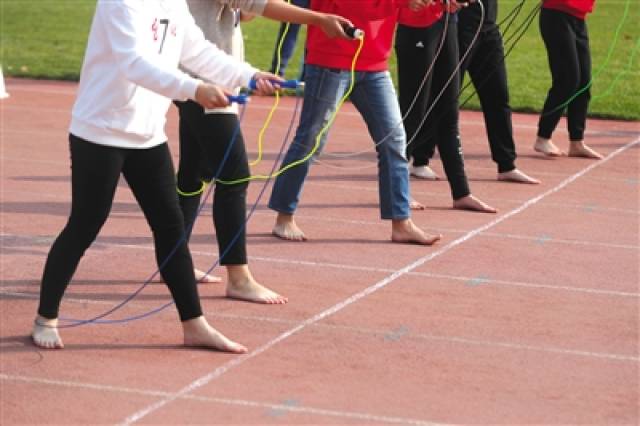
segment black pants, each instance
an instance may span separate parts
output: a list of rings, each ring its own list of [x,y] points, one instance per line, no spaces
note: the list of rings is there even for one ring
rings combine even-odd
[[[494,27],[481,32],[476,42],[469,52],[460,69],[461,82],[465,72],[468,71],[481,103],[489,143],[493,161],[497,163],[499,173],[506,172],[515,169],[516,152],[512,126],[511,109],[509,103],[509,95],[502,37],[498,29]],[[460,54],[461,56],[468,50],[476,31],[477,27],[459,25],[458,37]]]
[[[437,145],[451,189],[452,196],[455,200],[470,194],[467,178],[464,169],[464,164],[458,129],[458,106],[459,78],[453,74],[458,62],[457,24],[450,16],[443,48],[435,63],[434,69],[423,89],[418,93],[418,89],[428,67],[432,63],[443,32],[445,18],[426,28],[420,28],[398,25],[395,44],[398,66],[398,81],[400,106],[404,116],[407,112],[414,97],[418,95],[416,104],[404,122],[408,140],[414,136],[423,118],[451,76],[452,79],[428,117],[423,127],[407,147],[407,156],[414,166],[427,165]]]
[[[175,180],[172,160],[166,143],[149,149],[128,149],[103,146],[70,135],[71,166],[72,172],[72,201],[70,217],[65,227],[54,243],[49,253],[43,273],[38,313],[45,318],[57,318],[59,306],[64,293],[85,251],[95,239],[109,214],[120,175],[124,176],[139,204],[153,232],[157,264],[165,263],[161,270],[161,274],[169,288],[182,321],[202,315],[191,258],[184,236],[184,224],[175,190]]]
[[[238,115],[231,113],[218,113],[206,114],[200,105],[192,101],[175,102],[179,109],[180,157],[178,175],[178,187],[182,193],[195,193],[201,188],[203,180],[209,180],[214,177],[224,181],[230,181],[249,176],[250,172],[243,138],[239,128]],[[246,221],[246,198],[248,182],[228,185],[217,182],[215,188],[213,206],[213,220],[217,238],[220,258],[223,265],[240,265],[247,264],[245,219]],[[179,196],[188,232],[192,227],[201,198],[200,194],[191,196]],[[219,169],[235,132],[237,133],[221,171]]]
[[[550,139],[565,109],[564,105],[579,91],[586,87],[591,81],[591,62],[588,33],[585,21],[564,12],[542,8],[539,21],[541,33],[547,52],[552,79],[552,86],[549,91],[538,123],[538,136],[543,138]],[[571,141],[583,141],[587,113],[590,99],[590,89],[588,88],[566,104],[569,137]]]

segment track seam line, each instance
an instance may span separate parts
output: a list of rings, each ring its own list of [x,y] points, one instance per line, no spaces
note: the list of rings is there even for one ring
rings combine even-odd
[[[639,138],[617,149],[601,160],[593,163],[563,181],[554,187],[537,196],[530,199],[519,207],[501,216],[490,222],[471,231],[434,252],[415,261],[375,284],[359,292],[339,303],[319,313],[264,344],[255,350],[240,356],[224,364],[208,374],[197,379],[177,392],[162,399],[128,416],[121,424],[126,425],[132,424],[163,407],[181,396],[189,393],[196,389],[201,387],[221,376],[230,370],[259,355],[308,326],[325,318],[332,315],[348,306],[388,285],[406,273],[443,254],[483,232],[518,214],[548,196],[559,191],[590,171],[606,163],[616,156],[640,142]]]

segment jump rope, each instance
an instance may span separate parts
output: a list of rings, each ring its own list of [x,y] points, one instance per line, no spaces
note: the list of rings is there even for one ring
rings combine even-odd
[[[237,240],[255,211],[271,178],[277,176],[290,168],[294,167],[311,158],[319,146],[320,139],[334,121],[338,111],[352,91],[355,81],[355,64],[363,45],[363,37],[359,30],[351,28],[351,34],[361,41],[352,62],[351,71],[352,76],[349,88],[339,102],[331,117],[316,138],[316,144],[307,156],[274,172],[277,162],[281,156],[292,129],[299,105],[299,99],[297,99],[292,119],[276,160],[269,175],[261,175],[251,176],[233,181],[221,181],[214,177],[214,181],[225,184],[243,183],[250,180],[259,179],[266,180],[256,200],[243,224],[227,247],[215,263],[206,273],[210,273],[218,264]],[[57,328],[70,328],[92,323],[105,324],[111,324],[127,322],[148,317],[161,311],[174,304],[173,301],[144,313],[124,318],[112,320],[105,320],[101,319],[120,309],[137,296],[159,273],[174,254],[178,247],[185,242],[187,232],[181,239],[154,273],[136,290],[122,301],[112,308],[101,314],[89,319],[82,320],[60,317],[61,321],[69,322],[72,324],[58,325]],[[237,126],[215,176],[219,175],[227,159],[233,144],[239,132],[246,108],[247,95],[229,96],[230,101],[242,105]],[[616,30],[616,34],[604,63],[594,76],[589,83],[564,104],[564,107],[591,85],[593,80],[603,70],[610,59],[613,49],[618,39],[620,30],[628,14],[630,0],[627,0],[624,15]],[[481,11],[481,20],[477,31],[469,47],[459,62],[454,72],[436,98],[433,104],[437,102],[457,71],[477,39],[484,20],[484,8],[482,2],[478,0]],[[639,39],[634,47],[626,68],[620,73],[601,97],[607,96],[622,76],[628,72],[632,64],[640,44]],[[441,42],[434,60],[430,65],[421,84],[421,89],[433,67],[443,45],[449,14],[447,9],[446,19]],[[503,34],[507,31],[520,11],[524,0],[501,21],[500,25],[513,15],[513,19],[509,23]],[[260,139],[271,120],[278,102],[278,94],[276,94],[276,102],[260,132]],[[212,185],[205,196],[196,213],[197,219],[213,191]],[[535,16],[534,12],[525,28],[504,56],[503,61],[528,28]],[[298,88],[297,81],[294,87],[292,81],[286,81],[283,87]],[[432,106],[425,115],[416,133],[416,135],[434,106]],[[193,193],[180,193],[184,195],[199,195],[204,191],[204,187]],[[278,69],[280,62],[280,55],[283,38],[278,45]],[[258,160],[250,164],[258,163],[261,158],[261,150],[259,150]],[[417,95],[411,103],[411,109],[416,101]],[[195,222],[195,218],[188,228],[192,228]],[[407,144],[414,140],[415,134]],[[468,101],[469,97],[464,101],[462,105]],[[535,11],[539,11],[539,4]],[[380,140],[376,145],[384,142]]]
[[[241,95],[229,96],[229,100],[242,105],[238,123],[235,129],[228,147],[212,181],[223,184],[236,184],[263,178],[266,182],[245,221],[225,250],[212,267],[207,270],[207,274],[213,270],[239,237],[256,208],[271,178],[277,176],[285,171],[306,161],[317,151],[322,137],[327,131],[335,119],[339,110],[351,93],[355,84],[355,66],[363,46],[364,40],[364,34],[356,28],[347,28],[346,32],[355,39],[359,40],[359,44],[354,55],[351,66],[351,79],[349,87],[341,98],[332,114],[316,137],[315,145],[308,155],[301,159],[291,163],[275,172],[274,170],[279,158],[275,161],[271,172],[267,175],[257,175],[230,181],[223,181],[217,178],[220,174],[240,130],[241,123],[243,119],[248,99],[248,95]],[[77,319],[60,317],[59,320],[70,324],[57,325],[57,328],[69,328],[89,324],[110,324],[123,323],[145,318],[160,312],[173,304],[173,301],[141,314],[118,319],[108,320],[102,319],[120,309],[135,298],[157,276],[174,254],[177,249],[185,242],[188,232],[185,232],[178,242],[159,266],[157,270],[132,293],[119,303],[105,312],[88,319]],[[213,190],[212,184],[197,210],[195,218],[188,228],[190,230],[206,204]],[[299,102],[298,98],[294,111],[294,115],[292,119],[278,156],[280,157],[292,129]],[[207,184],[203,182],[201,189],[197,191],[188,193],[178,190],[181,195],[186,196],[200,195]],[[295,81],[287,81],[281,86],[294,87]],[[278,68],[280,59],[281,41],[278,45]],[[273,107],[266,121],[270,121],[273,114]],[[255,89],[254,81],[249,87]],[[260,133],[264,134],[265,124]],[[283,37],[287,33],[283,31]]]
[[[516,39],[508,51],[507,54],[503,56],[502,61],[506,58],[513,48],[526,32],[539,10],[540,4],[537,4],[534,8],[515,31],[517,35]],[[452,75],[456,75],[462,64],[472,49],[478,37],[483,25],[485,12],[481,1],[478,1],[481,12],[481,18],[475,34],[469,46],[461,58]],[[502,32],[503,37],[507,35],[511,26],[520,13],[526,0],[521,0],[521,2],[514,7],[497,25],[499,27],[509,20],[506,27]],[[440,92],[423,118],[418,128],[411,137],[407,143],[407,145],[414,141],[438,101],[448,86],[453,81],[451,76]],[[376,163],[363,166],[349,167],[333,165],[323,161],[323,165],[330,168],[345,169],[363,169],[375,167]],[[342,157],[349,157],[367,152],[370,150],[364,150],[357,153],[353,153],[336,155],[326,154],[327,156]],[[460,108],[476,93],[475,89],[466,100],[461,103]],[[471,82],[468,82],[460,91],[460,95],[468,88]],[[479,87],[485,84],[490,74],[477,86]],[[443,31],[443,39],[446,35],[446,25]],[[434,57],[433,64],[437,60],[439,52]],[[506,40],[507,44],[514,37],[512,36]],[[437,121],[442,117],[442,114],[434,119]],[[488,58],[485,59],[482,65],[486,64]]]
[[[552,114],[567,107],[571,102],[586,91],[592,86],[595,79],[607,68],[616,45],[617,44],[622,27],[628,16],[631,2],[631,0],[627,0],[625,4],[623,15],[616,28],[614,38],[611,43],[604,61],[597,71],[593,74],[588,83],[577,91],[564,102],[547,112],[542,112],[541,116],[544,116]],[[607,92],[612,89],[614,83],[618,78],[617,76],[605,92]],[[635,55],[637,44],[633,51],[633,55]]]
[[[485,10],[481,0],[476,0],[481,10],[481,18],[471,43],[469,47],[457,63],[455,68],[443,86],[422,118],[418,127],[412,136],[407,141],[406,146],[409,146],[415,139],[435,106],[453,80],[458,77],[458,71],[464,61],[470,52],[480,34],[485,17]],[[437,61],[445,42],[451,14],[446,6],[445,8],[445,18],[440,42],[433,59],[426,72],[407,111],[400,121],[396,124],[388,134],[380,140],[375,142],[373,147],[375,148],[385,141],[398,127],[402,126],[405,120],[412,110]],[[360,166],[350,167],[336,166],[320,160],[315,161],[329,167],[342,169],[359,170],[376,167],[376,163]],[[353,157],[370,151],[371,147],[360,151],[342,154],[337,154],[327,153],[325,156],[337,158],[344,158]],[[449,3],[444,1],[445,6]]]
[[[520,13],[526,0],[521,0],[497,25],[501,28],[506,21],[506,27],[501,32],[503,39],[503,44],[506,48],[506,52],[500,61],[505,61],[518,43],[527,32],[540,10],[542,3],[538,2],[511,35],[507,36],[511,27]],[[628,16],[630,0],[627,0],[624,12],[616,29],[614,38],[609,47],[608,53],[604,62],[586,86],[580,89],[566,101],[556,109],[564,108],[574,99],[590,87],[597,76],[608,66],[622,27]],[[633,48],[626,67],[619,73],[606,90],[602,94],[592,97],[592,101],[609,95],[622,77],[629,72],[640,45],[640,38]],[[441,91],[423,118],[419,127],[408,141],[407,145],[414,141],[427,118],[440,98],[442,93],[450,83],[451,79]],[[460,104],[460,109],[468,102],[496,71],[495,69],[488,74],[475,86],[473,91]],[[334,165],[325,161],[315,160],[328,168],[343,169],[363,169],[375,167],[375,163],[362,166],[342,166]],[[343,154],[335,153],[326,153],[322,156],[338,158],[346,158],[370,152],[370,148],[361,151]],[[473,46],[477,39],[477,32],[462,58],[454,73],[458,71],[466,56]],[[459,97],[473,83],[470,79],[460,90]],[[484,67],[489,58],[485,58],[480,67]],[[439,50],[434,57],[434,64],[439,54]],[[479,7],[483,7],[482,2],[478,1]],[[543,113],[543,116],[552,112]],[[479,28],[482,28],[482,20]],[[445,28],[443,35],[447,33]],[[408,114],[404,114],[403,120]],[[481,12],[484,17],[483,8]],[[512,45],[508,45],[513,40]],[[439,120],[440,116],[434,120]]]
[[[71,324],[60,325],[56,328],[70,328],[92,323],[99,324],[112,324],[123,323],[145,318],[158,313],[175,303],[172,301],[143,313],[119,319],[107,320],[101,319],[120,309],[135,298],[145,287],[149,285],[160,272],[182,244],[186,242],[186,237],[205,206],[215,187],[211,184],[196,212],[194,220],[188,225],[187,230],[175,246],[160,265],[157,270],[132,293],[119,303],[103,313],[88,319],[82,320],[62,317],[58,319]],[[239,133],[246,109],[247,98],[242,96],[229,96],[231,101],[239,103],[241,107],[237,126],[235,128],[223,157],[214,175],[217,176],[221,173]],[[269,182],[267,181],[263,186],[256,201],[251,208],[242,226],[238,231],[213,265],[206,273],[210,273],[226,255],[240,236],[256,209],[258,204],[264,193]],[[294,113],[278,155],[280,157],[289,138],[299,107],[298,98],[294,107]],[[201,193],[197,192],[192,195],[198,195]]]
[[[90,324],[111,324],[124,323],[148,317],[158,313],[176,303],[171,301],[161,306],[143,313],[119,319],[105,320],[103,318],[110,315],[123,307],[137,296],[145,287],[149,285],[165,266],[178,249],[186,240],[187,236],[208,200],[215,185],[211,185],[196,212],[195,218],[189,225],[181,238],[167,256],[161,263],[156,271],[133,292],[115,306],[100,314],[88,319],[77,319],[62,317],[58,319],[69,324],[57,325],[56,329],[69,328]],[[277,172],[274,172],[292,130],[299,107],[300,100],[297,98],[290,124],[275,162],[255,202],[251,208],[244,222],[213,266],[208,269],[206,273],[210,273],[220,262],[239,238],[256,209],[265,191],[271,177],[277,176]],[[236,182],[226,183],[217,179],[224,167],[241,127],[248,100],[248,95],[228,95],[230,102],[238,103],[241,107],[238,123],[212,181],[225,184],[241,183],[249,180],[240,180]],[[344,30],[350,36],[359,40],[359,45],[354,56],[351,68],[352,80],[349,88],[338,104],[330,119],[320,132],[317,141],[325,133],[334,120],[342,104],[346,101],[354,86],[355,65],[363,45],[364,35],[361,30],[349,27]],[[282,87],[287,88],[299,87],[299,83],[294,80],[276,83]],[[181,195],[190,196],[201,195],[207,183],[203,183],[203,187],[197,191],[188,193],[177,190]],[[256,89],[256,82],[252,80],[248,89]],[[278,51],[279,57],[282,44],[280,41]],[[44,324],[37,323],[41,326],[50,327]],[[292,162],[288,168],[294,167]],[[269,121],[272,114],[268,116]],[[280,173],[286,171],[281,169]],[[299,161],[296,165],[303,161]]]
[[[360,41],[351,65],[351,75],[350,86],[338,103],[331,117],[325,124],[316,137],[315,143],[311,150],[302,158],[286,165],[275,172],[268,175],[252,175],[231,181],[217,180],[217,182],[225,184],[236,184],[254,180],[264,180],[276,177],[288,170],[301,164],[311,159],[317,152],[320,146],[322,138],[334,122],[337,112],[352,92],[355,81],[355,64],[360,54],[364,40],[364,35],[360,30],[353,28],[349,28],[350,36]],[[428,78],[444,45],[445,39],[444,35],[448,26],[449,18],[448,8],[444,7],[447,12],[445,22],[445,30],[435,56],[432,62],[427,69],[424,76],[405,116],[393,127],[391,131],[380,140],[375,142],[374,148],[386,141],[403,122],[410,113],[417,102],[420,92],[428,80]],[[351,153],[343,156],[355,156],[369,151],[369,148],[361,152]],[[481,25],[479,25],[474,42],[480,32]],[[447,83],[439,95],[440,97],[448,85]],[[441,0],[444,5],[448,5],[448,0]],[[260,145],[258,146],[259,158],[262,149]],[[330,156],[341,156],[334,154],[326,154]],[[322,163],[316,157],[315,161]]]

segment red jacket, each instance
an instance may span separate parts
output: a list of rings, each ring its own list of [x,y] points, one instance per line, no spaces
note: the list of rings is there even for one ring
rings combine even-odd
[[[574,16],[579,19],[584,20],[588,13],[593,11],[595,0],[544,0],[542,6],[544,8],[558,10]]]
[[[363,48],[356,64],[356,71],[384,71],[388,69],[388,59],[391,53],[393,37],[396,24],[399,6],[407,3],[407,0],[311,0],[311,10],[340,15],[352,21],[355,27],[365,31],[365,36]],[[319,27],[309,26],[308,30],[306,62],[309,64],[345,70],[349,70],[359,42],[357,40],[329,39]]]
[[[412,27],[424,28],[430,26],[442,18],[444,11],[443,4],[439,2],[435,2],[417,12],[412,11],[407,7],[402,7],[399,12],[398,21],[400,24]]]

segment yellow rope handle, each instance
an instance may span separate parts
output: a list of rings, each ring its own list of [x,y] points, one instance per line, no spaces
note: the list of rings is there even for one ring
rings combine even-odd
[[[306,156],[301,159],[291,163],[269,175],[253,175],[229,181],[225,181],[216,179],[216,182],[223,184],[230,185],[242,183],[254,180],[267,180],[271,178],[276,177],[288,170],[309,160],[315,153],[318,150],[322,136],[326,133],[334,121],[338,112],[351,93],[355,83],[355,66],[361,52],[364,42],[364,38],[359,38],[359,45],[354,55],[351,65],[351,81],[348,89],[338,103],[330,118],[320,131],[316,137],[315,143],[313,148]]]

